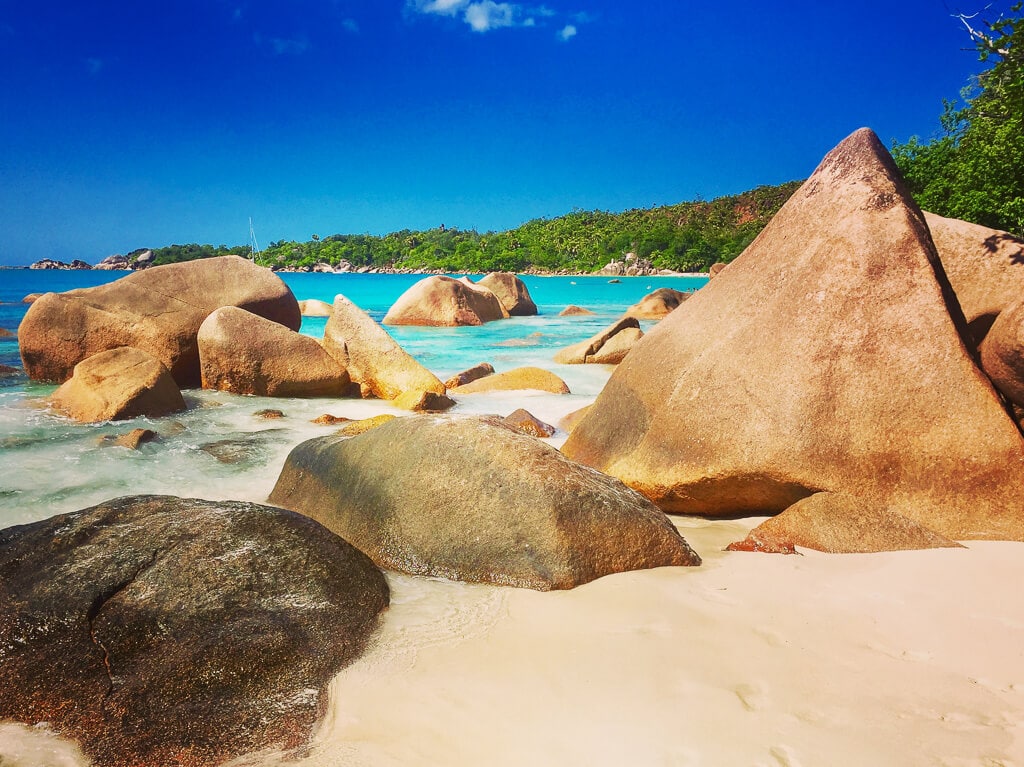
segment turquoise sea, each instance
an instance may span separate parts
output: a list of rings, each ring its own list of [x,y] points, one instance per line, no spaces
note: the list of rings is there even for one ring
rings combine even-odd
[[[325,413],[357,419],[395,410],[382,401],[321,398],[308,400],[259,398],[198,390],[185,392],[189,410],[171,418],[90,425],[77,424],[48,412],[43,400],[56,387],[29,382],[24,376],[0,377],[0,455],[5,470],[0,474],[0,527],[37,520],[121,495],[139,492],[164,493],[213,499],[265,500],[291,447],[308,438],[329,432],[309,421]],[[610,367],[558,365],[551,359],[558,349],[584,339],[611,323],[629,306],[659,286],[693,291],[707,281],[699,277],[623,278],[617,284],[604,277],[523,277],[539,310],[538,316],[513,318],[476,327],[448,328],[387,327],[399,343],[442,380],[479,362],[489,362],[499,371],[530,364],[552,370],[568,383],[572,394],[559,396],[532,392],[458,396],[454,413],[508,413],[521,406],[553,425],[570,412],[591,402],[609,378]],[[281,274],[298,299],[316,298],[329,302],[341,292],[379,321],[394,301],[421,275]],[[125,272],[19,270],[0,270],[0,327],[14,332],[29,307],[21,301],[27,294],[92,286],[121,278]],[[140,426],[158,431],[160,439],[136,451],[100,445],[103,435],[119,434]],[[16,337],[0,339],[0,364],[21,367]],[[302,333],[322,337],[326,318],[304,318]],[[252,415],[261,408],[281,408],[286,418],[267,421]],[[594,316],[557,316],[570,303],[592,309]],[[567,436],[560,430],[550,442],[558,445]]]

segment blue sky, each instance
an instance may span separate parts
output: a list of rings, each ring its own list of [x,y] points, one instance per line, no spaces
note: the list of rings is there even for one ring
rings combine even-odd
[[[871,126],[885,142],[936,132],[943,98],[954,98],[979,66],[963,29],[944,0],[696,3],[647,0],[542,0],[536,3],[487,0],[112,0],[94,3],[0,0],[0,264],[26,264],[43,257],[95,262],[113,253],[186,242],[247,244],[250,216],[260,241],[438,226],[504,230],[536,217],[555,217],[577,208],[615,211],[727,194],[807,176],[831,146],[860,126]]]

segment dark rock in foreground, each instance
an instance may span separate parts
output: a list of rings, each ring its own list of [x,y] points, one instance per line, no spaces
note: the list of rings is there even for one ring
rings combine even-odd
[[[672,565],[699,565],[700,560],[661,511],[621,482],[570,461],[549,445],[487,419],[424,416],[394,419],[355,438],[325,437],[303,442],[291,452],[271,496],[271,502],[305,513],[351,541],[383,567],[408,573],[545,590],[571,588],[610,573]]]
[[[262,748],[292,749],[304,745],[325,704],[328,679],[360,654],[389,598],[383,575],[364,555],[313,521],[290,512],[250,503],[209,501],[161,496],[137,496],[112,500],[91,508],[0,532],[0,718],[32,724],[46,722],[61,735],[78,740],[96,767],[130,765],[211,765]]]

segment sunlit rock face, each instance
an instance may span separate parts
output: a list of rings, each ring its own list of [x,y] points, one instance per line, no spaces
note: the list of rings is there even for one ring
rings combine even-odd
[[[165,364],[180,387],[197,387],[201,381],[196,336],[201,323],[213,311],[223,306],[237,306],[297,331],[302,323],[297,301],[286,284],[269,270],[236,256],[225,256],[148,268],[102,286],[45,294],[33,303],[19,329],[20,351],[27,375],[34,380],[60,383],[69,378],[75,365],[89,356],[112,348],[131,346],[144,350]]]
[[[910,197],[891,158],[873,133],[863,128],[838,145],[743,254],[648,333],[620,365],[590,411],[574,429],[562,449],[570,457],[622,479],[668,511],[706,515],[775,514],[808,496],[826,494],[813,508],[828,509],[828,493],[837,495],[836,512],[857,507],[851,496],[873,512],[902,515],[949,539],[1024,539],[1024,439],[965,344],[966,324],[942,268],[923,216]]]
[[[570,461],[549,445],[500,423],[500,419],[422,416],[395,419],[355,438],[324,437],[303,442],[290,453],[269,501],[311,516],[356,545],[382,567],[409,573],[546,590],[570,588],[611,573],[669,565],[695,565],[701,562],[661,511],[618,481]]]

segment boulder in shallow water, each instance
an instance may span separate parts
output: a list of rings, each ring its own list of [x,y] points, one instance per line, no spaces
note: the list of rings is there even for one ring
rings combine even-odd
[[[360,655],[390,597],[382,573],[359,551],[305,516],[257,504],[151,496],[114,499],[90,508],[0,532],[0,718],[34,725],[43,721],[63,736],[77,740],[96,766],[163,765],[214,765],[259,749],[292,749],[306,745],[326,703],[326,685],[339,670]]]
[[[325,437],[303,442],[292,451],[271,495],[271,502],[308,514],[353,543],[383,567],[409,573],[546,590],[571,588],[610,573],[669,565],[695,565],[701,562],[669,521],[654,505],[616,480],[569,461],[551,446],[485,418],[422,417],[397,419],[355,438]]]
[[[689,298],[691,294],[670,288],[658,288],[627,309],[624,316],[647,320],[660,320],[678,307],[681,303]]]
[[[360,386],[363,396],[391,400],[408,390],[429,391],[442,396],[446,391],[444,384],[403,349],[387,332],[362,310],[342,295],[335,297],[332,314],[326,325],[323,346],[348,372],[352,381]]]
[[[145,352],[131,347],[123,347],[98,353],[77,364],[71,378],[59,387],[48,400],[54,410],[77,421],[89,423],[111,420],[123,420],[142,416],[159,417],[184,410],[186,405],[180,391],[168,371],[161,362]]]
[[[558,316],[588,316],[593,315],[596,313],[586,308],[573,305],[569,305],[560,312]]]
[[[510,316],[530,316],[537,315],[538,310],[524,282],[512,272],[492,272],[481,278],[477,284],[491,291],[499,300]]]
[[[440,326],[478,326],[491,321],[507,318],[508,314],[495,294],[467,279],[456,279],[442,275],[435,275],[419,281],[403,293],[389,310],[381,322],[386,325]]]
[[[1024,539],[1024,439],[967,349],[960,333],[966,332],[941,269],[922,214],[912,201],[890,157],[873,132],[860,130],[836,147],[744,253],[646,335],[614,373],[589,412],[571,433],[562,450],[570,457],[618,477],[669,511],[706,515],[775,514],[806,497],[825,491],[859,498],[863,507],[901,515],[949,539]]]
[[[306,299],[298,301],[299,306],[302,316],[315,317],[330,317],[332,310],[332,305],[324,301],[317,299]]]
[[[260,396],[293,397],[342,396],[348,389],[351,380],[343,367],[314,339],[236,307],[228,306],[212,312],[201,325],[197,335],[203,388]]]
[[[553,373],[544,369],[530,366],[526,366],[487,376],[458,387],[452,391],[458,395],[497,391],[524,390],[537,390],[557,394],[565,394],[570,393],[569,387],[563,380]]]
[[[503,424],[521,433],[540,438],[551,437],[556,431],[555,427],[540,420],[528,411],[521,408],[516,410],[501,420]]]
[[[625,356],[643,336],[637,318],[626,316],[584,341],[565,348],[556,353],[554,361],[563,364],[619,364]]]
[[[147,268],[105,285],[59,293],[47,293],[32,304],[19,328],[19,343],[27,374],[34,380],[60,383],[67,379],[78,362],[101,351],[124,346],[139,348],[162,361],[181,388],[199,386],[201,378],[196,337],[200,325],[211,312],[223,306],[237,306],[297,331],[301,324],[297,302],[286,284],[269,270],[236,256],[224,256]]]
[[[446,381],[445,386],[450,389],[458,387],[495,373],[493,366],[489,363],[483,362],[457,374]]]

